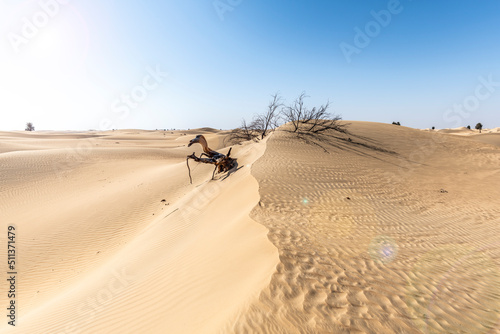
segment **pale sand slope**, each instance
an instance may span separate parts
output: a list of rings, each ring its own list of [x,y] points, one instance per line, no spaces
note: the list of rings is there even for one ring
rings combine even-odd
[[[489,144],[493,145],[500,146],[500,127],[495,128],[491,129],[483,129],[480,134],[478,130],[470,130],[465,127],[459,127],[461,128],[447,129],[434,130],[426,129],[421,131],[433,131],[441,133],[451,134],[459,136],[463,136],[470,139]]]
[[[187,149],[186,144],[200,131],[174,132],[125,130],[105,133],[0,133],[0,213],[3,245],[5,246],[7,226],[13,224],[17,226],[18,274],[17,290],[18,320],[16,329],[7,326],[4,315],[0,327],[2,333],[212,333],[233,321],[238,314],[257,298],[260,291],[268,284],[278,262],[277,250],[267,239],[267,230],[249,218],[249,212],[259,202],[258,185],[247,167],[264,152],[265,143],[234,147],[233,152],[242,168],[224,180],[211,181],[212,167],[191,162],[193,185],[189,184],[185,157],[194,151],[201,152],[199,144]],[[211,148],[227,152],[222,143],[223,134],[205,129]],[[2,289],[0,304],[7,305],[7,292]],[[2,247],[1,256],[4,270],[6,262],[6,247]]]
[[[500,133],[486,133],[482,134],[469,136],[467,138],[478,141],[484,143],[493,145],[500,146]]]
[[[427,129],[423,129],[422,131],[433,132],[437,132],[441,133],[458,135],[465,136],[469,136],[473,135],[480,134],[479,130],[473,129],[475,128],[469,129],[465,127],[458,127],[456,128],[437,129],[433,130],[428,128]],[[487,134],[496,133],[494,134],[500,133],[500,127],[495,127],[497,128],[487,129],[486,128],[482,129],[481,134]]]
[[[265,155],[252,166],[252,173],[259,181],[261,202],[252,212],[252,218],[270,229],[269,238],[279,250],[280,262],[270,284],[260,295],[259,302],[255,303],[234,322],[226,327],[227,332],[248,333],[500,333],[500,148],[458,136],[422,131],[394,125],[352,121],[349,135],[331,134],[341,138],[327,137],[322,141],[310,139],[309,143],[298,140],[291,134],[279,130],[268,140]]]

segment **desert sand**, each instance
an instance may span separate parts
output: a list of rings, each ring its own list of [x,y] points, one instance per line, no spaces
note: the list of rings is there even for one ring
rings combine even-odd
[[[425,131],[388,124],[350,121],[349,134],[329,133],[321,137],[298,137],[283,126],[261,142],[247,142],[233,147],[231,156],[238,158],[238,171],[211,179],[212,167],[190,162],[193,184],[189,183],[185,156],[202,151],[199,145],[188,148],[187,143],[198,134],[204,134],[211,148],[227,153],[226,132],[206,128],[187,131],[122,130],[102,132],[0,132],[0,205],[3,246],[9,225],[16,225],[18,271],[16,328],[8,325],[4,314],[0,333],[500,333],[500,133],[493,131],[481,134],[456,135],[458,131]],[[0,295],[1,305],[8,305],[6,288]],[[6,266],[6,246],[1,249],[2,263]]]

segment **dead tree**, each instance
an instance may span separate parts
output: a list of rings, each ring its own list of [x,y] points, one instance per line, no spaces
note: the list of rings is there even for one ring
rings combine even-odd
[[[231,131],[227,138],[227,142],[238,144],[244,141],[256,140],[260,137],[262,139],[271,132],[275,130],[279,125],[281,114],[278,108],[283,107],[282,99],[277,92],[272,96],[272,99],[269,103],[267,113],[255,115],[252,122],[249,124],[243,119],[240,127]]]
[[[286,122],[289,122],[292,126],[292,131],[299,134],[316,134],[324,132],[328,130],[334,130],[340,132],[346,132],[346,125],[339,122],[343,119],[338,115],[333,115],[328,112],[330,106],[330,102],[328,102],[324,105],[322,105],[318,108],[315,107],[311,110],[306,107],[303,100],[308,96],[303,92],[290,106],[284,108],[282,112]]]
[[[300,128],[301,122],[304,118],[305,114],[307,113],[307,109],[304,104],[304,100],[307,96],[304,91],[294,102],[294,103],[287,107],[283,109],[282,113],[286,122],[290,122],[293,127],[293,132],[297,132]]]
[[[188,155],[186,161],[189,173],[190,181],[192,185],[192,180],[189,165],[189,159],[192,159],[197,162],[211,164],[216,165],[212,175],[213,180],[216,171],[219,173],[227,172],[236,166],[236,159],[230,158],[231,150],[233,148],[230,148],[227,155],[222,154],[213,150],[208,147],[208,143],[203,135],[198,135],[188,143],[188,147],[198,142],[203,148],[204,152],[200,154],[200,157],[197,157],[194,151],[192,155]],[[207,158],[203,158],[204,155]]]
[[[276,94],[272,95],[272,99],[269,103],[267,112],[264,114],[260,114],[255,116],[253,124],[256,126],[253,126],[261,132],[261,139],[264,139],[268,132],[274,130],[279,124],[280,113],[277,109],[283,106],[282,99],[277,92]]]
[[[339,115],[332,115],[327,111],[330,106],[330,102],[328,102],[324,105],[321,105],[319,108],[313,107],[313,109],[305,113],[305,117],[302,123],[304,127],[303,131],[308,132],[315,133],[319,133],[328,130],[334,130],[340,132],[345,132],[346,124],[339,123],[343,118]]]
[[[245,141],[255,140],[259,137],[259,133],[256,127],[255,121],[249,124],[246,123],[245,119],[243,119],[240,127],[231,131],[226,140],[230,144],[239,144]]]

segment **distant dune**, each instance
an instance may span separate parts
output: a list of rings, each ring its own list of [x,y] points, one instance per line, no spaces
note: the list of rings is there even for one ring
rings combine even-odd
[[[433,130],[428,128],[423,130],[424,131],[430,131],[449,134],[464,135],[469,135],[480,134],[479,130],[473,129],[469,129],[465,127],[459,127],[457,128],[437,129]],[[494,133],[500,133],[500,127],[495,127],[497,128],[487,129],[482,129],[481,134]]]
[[[299,138],[284,126],[263,141],[233,146],[232,155],[238,159],[239,169],[226,178],[219,176],[211,182],[212,166],[190,162],[193,184],[189,183],[185,156],[202,150],[199,146],[186,147],[195,134],[204,133],[211,148],[226,153],[225,132],[206,128],[186,131],[159,131],[125,130],[85,133],[46,133],[0,132],[0,209],[3,229],[16,224],[19,267],[18,323],[15,329],[2,322],[1,333],[500,333],[500,152],[498,131],[459,136],[468,129],[424,131],[388,124],[352,121],[347,134],[334,133]],[[8,305],[5,292],[1,304]]]
[[[500,133],[485,133],[483,134],[471,136],[469,138],[477,141],[492,145],[500,146]]]
[[[456,135],[465,136],[473,140],[493,145],[500,146],[500,127],[489,129],[483,129],[480,134],[478,130],[467,129],[466,127],[459,127],[461,128],[449,129],[440,129],[434,130],[426,129],[423,131],[434,131],[439,133],[443,133]]]

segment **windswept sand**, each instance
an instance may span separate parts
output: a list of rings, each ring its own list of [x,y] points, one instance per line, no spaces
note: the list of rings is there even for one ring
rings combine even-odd
[[[99,133],[0,133],[0,208],[3,231],[10,224],[17,225],[19,257],[19,321],[16,330],[2,323],[0,333],[374,333],[500,333],[500,151],[497,132],[464,136],[377,123],[352,122],[347,135],[332,133],[320,138],[297,138],[284,127],[262,142],[233,146],[232,156],[237,157],[240,169],[228,177],[210,181],[212,166],[190,164],[194,183],[190,186],[184,157],[202,148],[185,146],[195,134],[204,133],[211,148],[226,152],[224,132],[208,129],[175,132],[127,130]],[[0,294],[1,302],[7,304],[6,293]]]
[[[137,131],[133,130],[93,134],[52,134],[0,133],[1,197],[2,230],[6,231],[9,224],[16,224],[18,252],[18,322],[15,331],[2,320],[1,333],[211,333],[222,327],[243,308],[257,298],[259,293],[268,283],[278,261],[277,251],[267,238],[267,229],[249,218],[249,213],[259,200],[258,184],[250,174],[249,166],[264,152],[265,144],[238,146],[232,150],[242,168],[225,180],[209,182],[212,174],[212,166],[191,164],[194,185],[189,184],[185,157],[194,151],[201,152],[201,146],[189,148],[185,146],[193,136],[172,133]],[[206,133],[212,149],[222,148],[221,135]],[[1,292],[2,305],[6,305],[7,293]]]
[[[455,136],[431,133],[393,125],[362,122],[352,122],[349,135],[334,135],[323,140],[298,141],[289,133],[278,131],[268,140],[266,153],[251,169],[260,184],[261,204],[252,211],[252,217],[270,229],[269,238],[280,251],[280,262],[270,284],[261,294],[259,302],[253,305],[229,328],[228,332],[283,333],[500,333],[500,148]]]

